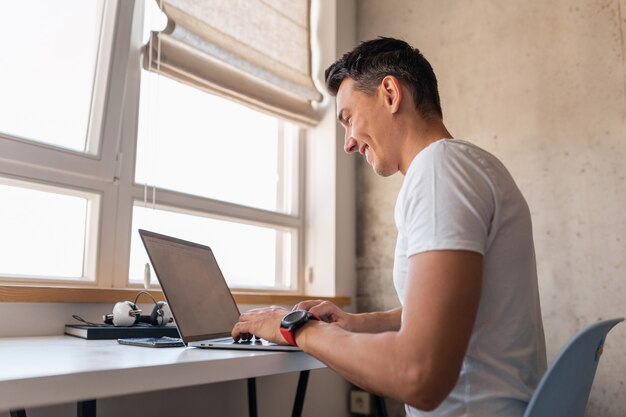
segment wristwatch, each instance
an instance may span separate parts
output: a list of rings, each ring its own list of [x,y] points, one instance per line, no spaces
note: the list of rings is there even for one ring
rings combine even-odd
[[[301,327],[310,319],[319,320],[319,317],[305,310],[295,310],[284,316],[281,322],[280,327],[280,331],[285,340],[292,346],[297,346],[294,333],[297,329]]]

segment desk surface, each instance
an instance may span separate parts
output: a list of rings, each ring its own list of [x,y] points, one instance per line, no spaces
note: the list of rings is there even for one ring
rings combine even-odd
[[[285,352],[212,350],[192,348],[149,348],[121,345],[113,340],[87,340],[66,336],[15,338],[0,338],[0,412],[12,409],[56,404],[187,386],[264,376],[325,367],[322,363],[302,352]]]

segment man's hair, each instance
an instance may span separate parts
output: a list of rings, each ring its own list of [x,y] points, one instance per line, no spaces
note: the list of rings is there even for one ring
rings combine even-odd
[[[437,79],[431,66],[418,49],[412,47],[404,41],[392,38],[378,37],[380,38],[363,42],[326,69],[325,74],[326,87],[332,95],[336,95],[342,82],[347,78],[352,78],[356,89],[370,95],[374,94],[384,77],[389,75],[394,76],[410,90],[416,108],[424,118],[433,113],[442,118],[442,113],[437,85]]]

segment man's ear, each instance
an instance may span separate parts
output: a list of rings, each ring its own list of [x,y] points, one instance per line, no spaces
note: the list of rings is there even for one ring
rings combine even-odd
[[[381,92],[383,97],[385,106],[389,109],[391,113],[396,113],[400,107],[400,104],[403,98],[403,93],[400,84],[399,80],[394,76],[388,75],[383,78],[380,85]]]

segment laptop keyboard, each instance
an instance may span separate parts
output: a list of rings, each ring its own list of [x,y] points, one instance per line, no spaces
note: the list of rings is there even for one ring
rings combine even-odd
[[[263,339],[258,339],[242,340],[236,341],[231,337],[225,337],[227,338],[213,340],[213,342],[226,343],[231,343],[241,345],[269,345],[270,343]]]

